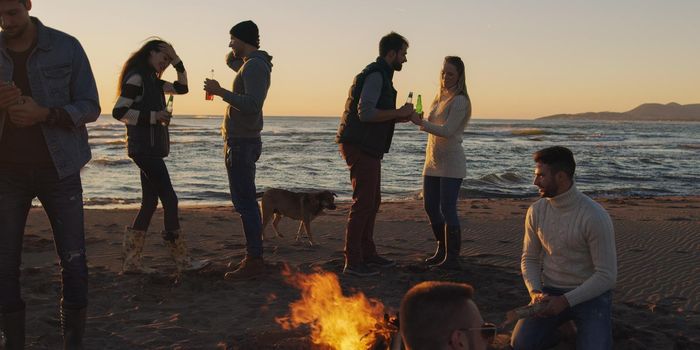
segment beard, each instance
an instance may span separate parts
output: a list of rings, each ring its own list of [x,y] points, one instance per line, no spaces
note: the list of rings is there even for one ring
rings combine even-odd
[[[10,39],[20,38],[24,31],[21,27],[15,26],[16,27],[7,28],[2,30],[3,36]]]
[[[402,69],[402,64],[404,64],[397,59],[395,59],[391,66],[396,71],[401,71]]]
[[[541,198],[551,198],[556,196],[558,192],[558,188],[555,187],[557,186],[549,186],[545,187],[538,187],[538,192]]]
[[[27,23],[15,25],[11,27],[8,27],[2,28],[2,32],[4,37],[10,39],[15,39],[21,37],[27,30],[30,24],[29,20]]]

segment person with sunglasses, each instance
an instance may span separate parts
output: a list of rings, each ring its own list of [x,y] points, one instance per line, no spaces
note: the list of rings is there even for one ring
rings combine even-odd
[[[406,350],[417,350],[486,349],[487,344],[494,339],[498,331],[494,324],[484,322],[477,306],[472,299],[474,292],[472,286],[463,283],[428,281],[417,284],[406,293],[402,300],[399,314],[401,335]]]

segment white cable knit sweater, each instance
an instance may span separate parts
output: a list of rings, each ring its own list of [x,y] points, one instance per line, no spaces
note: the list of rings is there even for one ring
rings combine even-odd
[[[456,95],[438,115],[436,108],[432,109],[427,119],[423,123],[423,129],[429,133],[426,148],[423,175],[428,176],[456,178],[463,179],[466,175],[466,160],[462,144],[462,135],[471,114],[471,108],[469,100],[463,95]]]
[[[524,280],[529,291],[540,290],[545,286],[572,290],[564,294],[571,307],[596,297],[609,290],[615,286],[617,274],[617,263],[614,231],[612,221],[603,207],[579,191],[573,184],[568,191],[555,197],[540,199],[529,208],[526,217],[521,268]]]

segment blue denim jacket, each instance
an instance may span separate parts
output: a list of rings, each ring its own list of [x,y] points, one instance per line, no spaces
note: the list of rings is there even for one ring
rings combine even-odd
[[[77,39],[67,34],[45,26],[37,18],[30,18],[37,26],[38,41],[35,49],[30,55],[27,62],[28,76],[34,100],[41,106],[49,108],[63,108],[70,116],[73,123],[73,127],[50,127],[41,123],[41,128],[52,159],[60,179],[78,172],[91,158],[91,153],[85,124],[96,121],[101,111],[96,84],[88,59],[81,45]],[[1,32],[0,35],[0,81],[12,81],[13,62],[7,52]],[[0,113],[0,138],[5,123],[6,113]]]

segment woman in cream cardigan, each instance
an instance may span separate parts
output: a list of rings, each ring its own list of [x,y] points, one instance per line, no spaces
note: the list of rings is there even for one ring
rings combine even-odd
[[[423,171],[424,181],[423,187],[424,207],[429,218],[437,244],[437,249],[434,255],[425,261],[429,265],[447,269],[460,269],[459,256],[461,244],[461,229],[456,206],[462,181],[466,174],[466,161],[462,144],[462,134],[471,116],[471,104],[466,85],[464,62],[458,56],[447,56],[444,61],[440,81],[441,89],[433,102],[427,119],[415,118],[411,120],[428,134],[424,167]]]

